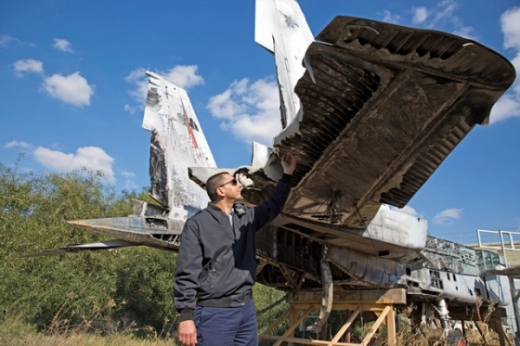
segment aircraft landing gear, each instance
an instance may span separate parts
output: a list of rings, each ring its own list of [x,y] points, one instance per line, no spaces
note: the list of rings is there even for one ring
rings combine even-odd
[[[467,341],[464,336],[462,332],[458,329],[456,329],[449,332],[446,338],[446,346],[467,346]]]

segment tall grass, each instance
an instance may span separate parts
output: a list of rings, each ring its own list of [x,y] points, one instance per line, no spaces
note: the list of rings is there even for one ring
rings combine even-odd
[[[110,304],[102,308],[94,309],[89,316],[79,318],[67,310],[68,305],[67,300],[58,311],[49,324],[43,329],[36,324],[27,321],[27,312],[21,309],[16,312],[10,309],[4,309],[0,318],[0,346],[7,346],[74,346],[78,345],[95,346],[121,346],[125,345],[134,346],[140,345],[145,346],[159,346],[176,344],[171,340],[177,337],[175,325],[172,321],[165,319],[163,326],[159,332],[152,326],[140,326],[134,321],[122,318],[115,320],[107,311],[114,307]]]
[[[5,346],[75,346],[79,345],[86,346],[154,346],[171,345],[175,343],[171,340],[177,335],[169,335],[165,337],[159,337],[157,333],[154,329],[149,327],[137,328],[132,324],[122,328],[108,332],[105,330],[94,329],[92,325],[100,323],[88,320],[78,324],[73,324],[69,321],[56,318],[51,326],[46,330],[39,332],[35,326],[32,326],[23,321],[23,316],[10,316],[3,319],[0,323],[0,345]]]
[[[0,345],[5,346],[74,346],[78,345],[87,346],[157,346],[176,345],[177,335],[170,322],[166,320],[164,330],[169,328],[169,332],[161,334],[151,327],[143,327],[137,328],[133,322],[123,326],[107,326],[114,322],[106,321],[107,325],[98,320],[85,320],[79,323],[73,323],[69,320],[56,316],[51,325],[44,331],[38,331],[36,327],[25,322],[22,315],[11,314],[0,320]],[[438,346],[445,345],[442,328],[425,328],[420,331],[402,330],[397,336],[397,345],[410,346]],[[487,345],[477,330],[467,330],[466,337],[469,345]],[[372,340],[370,346],[388,346],[386,331],[383,326]],[[499,345],[498,335],[490,330],[485,332],[485,338],[488,345]],[[369,323],[360,330],[353,333],[359,333],[358,338],[362,340],[371,327]],[[511,336],[510,341],[514,345],[514,340]],[[262,344],[269,344],[264,341]]]

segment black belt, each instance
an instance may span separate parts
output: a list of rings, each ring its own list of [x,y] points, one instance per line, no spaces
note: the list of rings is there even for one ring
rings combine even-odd
[[[232,297],[230,296],[212,299],[197,300],[197,305],[201,306],[210,307],[239,307],[244,305],[252,299],[251,294],[247,294],[242,297],[241,301],[236,298],[238,297]]]

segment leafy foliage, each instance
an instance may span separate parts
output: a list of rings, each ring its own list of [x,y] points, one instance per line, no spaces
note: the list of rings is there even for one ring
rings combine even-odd
[[[66,221],[71,220],[120,216],[126,216],[132,213],[132,199],[145,199],[144,190],[140,192],[121,191],[118,195],[110,188],[103,185],[101,176],[92,172],[80,171],[68,174],[48,174],[20,173],[17,166],[10,168],[0,163],[0,240],[3,245],[0,249],[0,256],[4,259],[0,265],[0,304],[3,316],[22,315],[27,322],[36,324],[40,329],[47,329],[58,316],[73,323],[80,323],[86,319],[113,320],[114,325],[123,325],[129,317],[141,325],[148,325],[160,331],[168,317],[175,318],[172,299],[171,284],[176,254],[149,248],[124,249],[107,252],[91,252],[78,255],[68,255],[28,258],[19,258],[20,254],[40,251],[73,243],[95,242],[105,238],[101,235],[71,226]]]
[[[268,328],[288,307],[288,303],[283,298],[285,297],[285,293],[260,284],[255,284],[253,293],[255,300],[256,310],[262,312],[257,315],[258,328],[260,332]],[[279,330],[274,330],[273,333],[281,332]],[[286,327],[283,323],[280,327]]]

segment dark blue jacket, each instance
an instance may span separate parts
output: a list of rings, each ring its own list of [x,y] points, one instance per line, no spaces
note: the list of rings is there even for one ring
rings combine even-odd
[[[270,198],[260,205],[250,208],[240,203],[236,203],[232,214],[234,226],[232,230],[229,218],[220,208],[210,202],[207,208],[200,211],[185,222],[181,237],[181,244],[177,260],[174,285],[174,300],[176,309],[181,315],[180,321],[192,319],[194,309],[196,305],[207,306],[236,307],[245,305],[252,297],[252,287],[256,280],[255,232],[275,218],[283,208],[290,192],[290,176],[285,174],[273,189]]]

